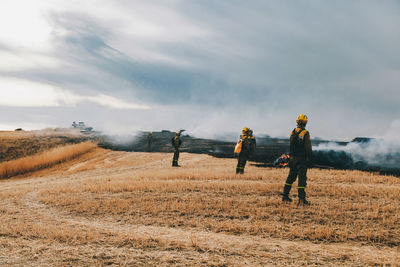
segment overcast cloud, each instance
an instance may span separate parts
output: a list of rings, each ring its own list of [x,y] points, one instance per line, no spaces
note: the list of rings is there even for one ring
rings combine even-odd
[[[286,136],[294,126],[297,114],[306,113],[310,119],[308,127],[314,137],[349,139],[355,136],[382,136],[390,132],[400,119],[400,53],[400,1],[263,1],[207,0],[203,1],[177,0],[164,1],[92,0],[81,1],[41,0],[1,0],[0,6],[0,128],[14,127],[31,128],[47,126],[68,126],[73,121],[85,121],[96,129],[124,131],[174,129],[184,128],[198,136],[210,137],[225,132],[240,132],[241,127],[250,126],[257,133],[265,133],[275,136]]]

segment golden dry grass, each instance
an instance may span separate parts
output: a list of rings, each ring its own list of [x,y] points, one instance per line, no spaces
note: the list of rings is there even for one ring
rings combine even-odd
[[[116,152],[96,149],[73,160],[37,172],[26,179],[0,181],[0,263],[7,265],[65,265],[194,266],[337,265],[357,266],[372,265],[383,265],[398,266],[400,261],[400,192],[400,178],[356,171],[310,170],[307,192],[313,204],[309,207],[299,207],[294,204],[281,204],[280,193],[288,170],[246,166],[246,175],[235,175],[235,159],[217,159],[204,155],[181,154],[182,168],[171,168],[171,155],[158,153],[136,153]],[[297,192],[293,191],[292,195],[296,199]]]
[[[332,242],[356,241],[393,246],[400,245],[399,217],[400,211],[400,192],[397,178],[383,186],[378,176],[376,182],[369,184],[350,183],[333,185],[324,183],[323,171],[313,171],[313,178],[320,181],[309,186],[310,199],[318,202],[312,207],[299,208],[295,204],[282,205],[279,196],[282,186],[282,176],[264,178],[261,173],[250,177],[237,177],[232,174],[204,172],[195,173],[182,170],[183,172],[171,175],[143,174],[134,180],[130,178],[91,183],[87,184],[56,187],[42,192],[40,196],[44,203],[66,209],[73,213],[100,217],[104,214],[110,214],[122,220],[169,227],[182,226],[200,228],[207,231],[259,235],[266,237]],[[276,171],[270,168],[269,172]],[[82,195],[86,196],[83,200]]]
[[[12,131],[0,131],[0,162],[12,160],[28,156],[47,151],[52,148],[68,144],[74,144],[86,141],[90,138],[81,134],[77,131],[66,129],[48,129],[44,130],[11,132]]]
[[[94,143],[90,141],[87,142],[71,145],[57,147],[45,152],[40,153],[32,156],[25,157],[10,161],[0,163],[0,178],[7,178],[9,177],[50,167],[55,165],[72,159],[78,156],[88,152],[96,148],[98,146]]]

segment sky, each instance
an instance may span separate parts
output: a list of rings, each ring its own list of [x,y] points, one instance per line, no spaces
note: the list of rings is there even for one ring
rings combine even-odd
[[[1,0],[0,5],[0,130],[22,129],[37,129],[49,127],[69,127],[73,121],[82,121],[98,130],[107,132],[128,133],[141,130],[184,129],[198,137],[214,137],[229,133],[239,133],[244,126],[251,127],[256,135],[266,134],[279,137],[286,137],[296,125],[296,117],[303,112],[309,117],[308,127],[312,137],[340,140],[349,140],[356,136],[383,136],[397,131],[400,124],[400,1],[339,0],[335,1],[309,0],[251,0],[247,1],[231,0],[79,0]]]

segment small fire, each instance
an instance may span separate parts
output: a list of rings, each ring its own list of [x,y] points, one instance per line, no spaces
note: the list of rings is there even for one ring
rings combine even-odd
[[[273,166],[278,167],[285,167],[289,165],[290,157],[291,156],[287,153],[285,153],[280,156],[280,157],[276,159],[273,165]]]

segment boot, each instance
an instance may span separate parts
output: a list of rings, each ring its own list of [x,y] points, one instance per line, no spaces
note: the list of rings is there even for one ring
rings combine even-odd
[[[306,199],[306,195],[305,190],[304,188],[298,188],[298,192],[299,200],[298,205],[310,205],[310,201],[309,203]]]
[[[299,199],[298,205],[301,206],[305,206],[306,205],[307,206],[311,204],[310,202],[305,199]]]
[[[243,174],[244,173],[244,169],[240,167],[237,167],[236,170],[236,174]]]
[[[291,190],[291,186],[290,186],[286,184],[285,185],[284,187],[282,201],[285,202],[292,202],[292,200],[289,196],[290,190]]]

